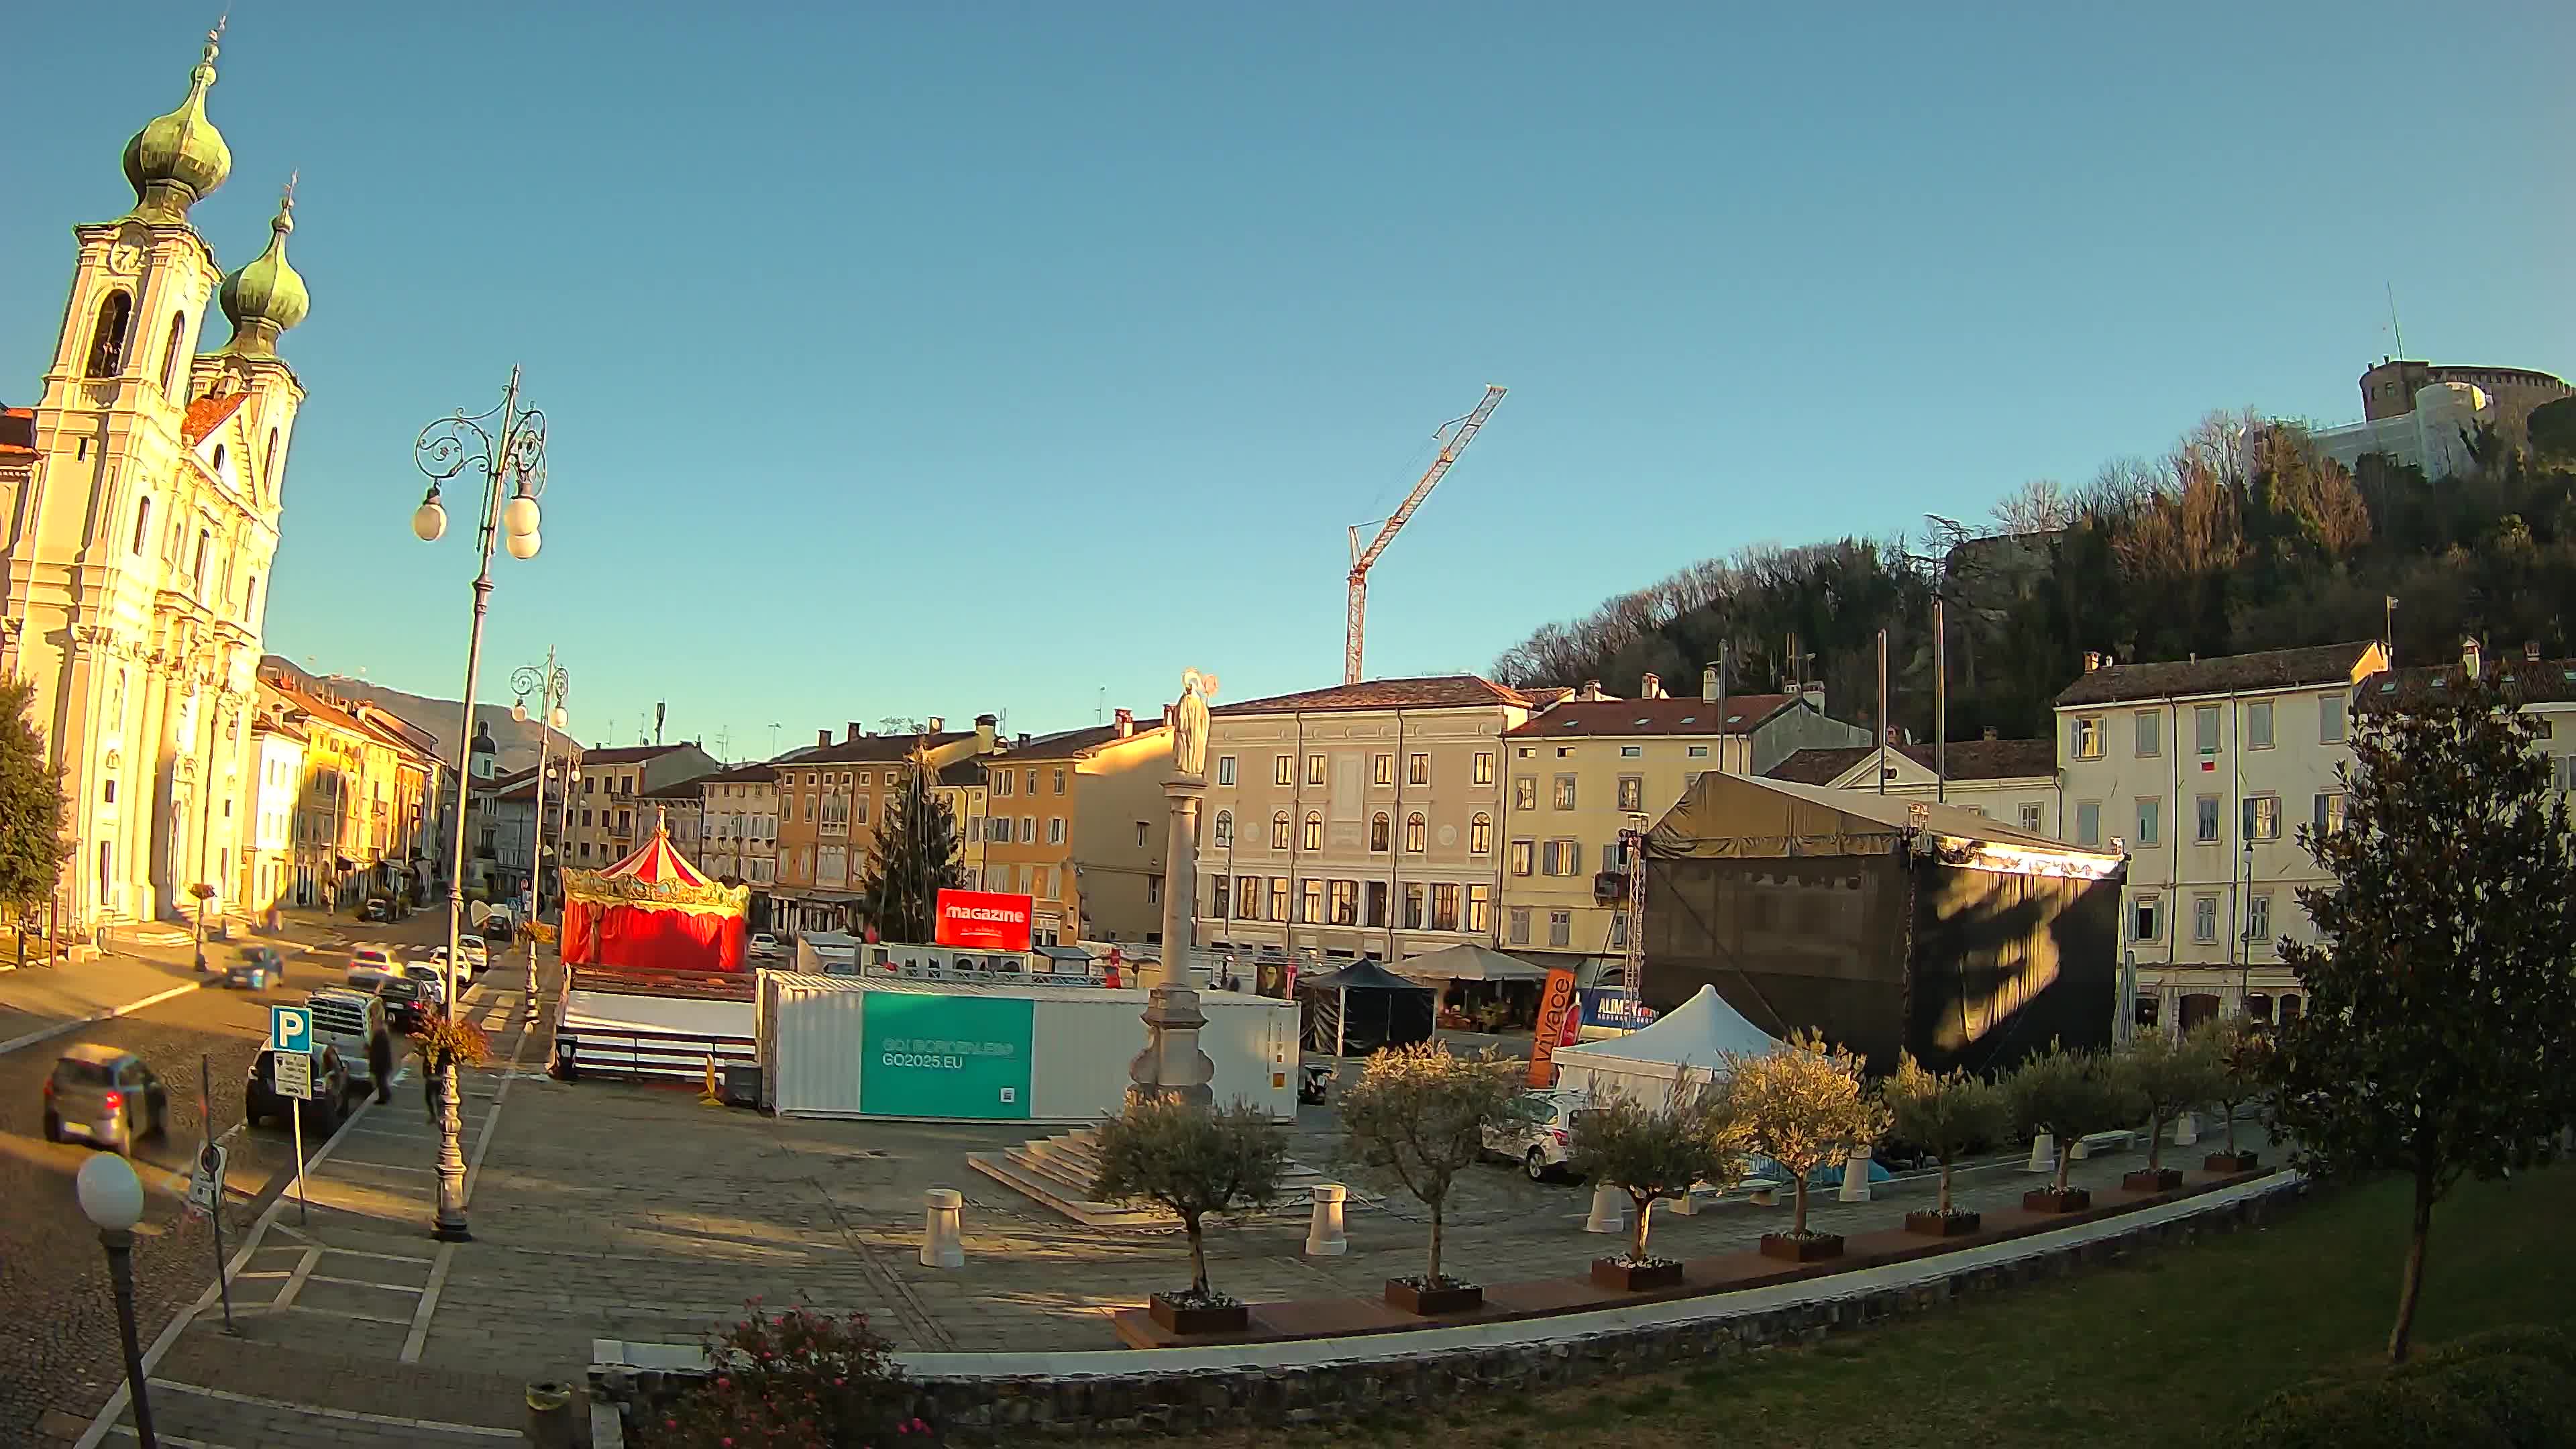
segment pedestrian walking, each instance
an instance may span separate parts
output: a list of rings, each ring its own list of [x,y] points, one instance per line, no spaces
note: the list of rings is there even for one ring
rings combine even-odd
[[[389,1036],[380,1032],[371,1039],[368,1047],[369,1061],[377,1101],[380,1105],[391,1100],[390,1082],[393,1070],[393,1052]]]

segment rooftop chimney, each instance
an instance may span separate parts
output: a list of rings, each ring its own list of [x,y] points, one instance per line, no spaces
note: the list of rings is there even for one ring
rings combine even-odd
[[[2086,651],[2083,656],[2084,670],[2088,673],[2093,672],[2102,667],[2102,655],[2097,651]]]
[[[1659,675],[1652,672],[1647,672],[1642,675],[1640,685],[1640,699],[1660,699],[1666,697]]]
[[[1808,681],[1801,686],[1799,692],[1801,696],[1821,713],[1825,707],[1825,689],[1822,681]]]
[[[1982,738],[1987,741],[1996,741],[2000,738],[1997,726],[1987,725],[1982,732]]]
[[[833,742],[828,728],[818,728],[818,747],[828,747]]]
[[[2529,640],[2524,647],[2524,657],[2527,662],[2536,663],[2541,659],[2541,646],[2537,640]]]
[[[1703,669],[1701,680],[1701,698],[1703,702],[1715,703],[1719,697],[1719,674],[1716,665],[1710,665]]]
[[[1128,738],[1134,734],[1134,717],[1132,711],[1126,708],[1120,708],[1115,711],[1114,720],[1115,735],[1120,738]]]
[[[927,733],[934,735],[944,733],[945,717],[933,716],[927,718],[926,725]]]
[[[1601,697],[1601,685],[1599,679],[1584,680],[1574,698],[1585,701],[1598,701]]]
[[[2474,680],[2481,676],[2482,649],[2476,638],[2464,636],[2461,642],[2461,658],[2463,671],[2466,678]]]
[[[1022,732],[1017,735],[1015,743],[1019,746],[1026,746],[1029,742],[1030,738],[1029,733]]]
[[[976,716],[975,722],[979,753],[990,753],[994,748],[998,726],[997,716],[988,713]]]

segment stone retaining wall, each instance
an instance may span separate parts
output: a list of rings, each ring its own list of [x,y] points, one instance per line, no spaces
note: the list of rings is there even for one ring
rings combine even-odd
[[[1342,1341],[1350,1356],[1283,1367],[1254,1363],[1185,1371],[1155,1370],[1141,1353],[1134,1373],[1003,1376],[919,1375],[924,1413],[957,1443],[1013,1443],[1105,1433],[1194,1432],[1253,1424],[1311,1425],[1391,1412],[1415,1413],[1470,1399],[1483,1401],[1683,1365],[1779,1345],[1803,1343],[1894,1317],[1936,1309],[1962,1298],[2062,1276],[2088,1266],[2270,1221],[2297,1204],[2307,1188],[2303,1180],[2287,1174],[2277,1186],[2163,1221],[2123,1225],[2112,1219],[2105,1234],[1890,1287],[1836,1293],[1833,1277],[1796,1285],[1821,1295],[1789,1304],[1727,1312],[1720,1298],[1707,1299],[1702,1317],[1630,1327],[1546,1334],[1547,1320],[1524,1320],[1527,1341],[1451,1349],[1408,1347],[1401,1333]],[[618,1404],[657,1405],[685,1382],[684,1372],[668,1367],[601,1365],[592,1370],[594,1394]],[[1247,1357],[1282,1344],[1244,1348]],[[1906,1266],[1930,1269],[1937,1258]]]

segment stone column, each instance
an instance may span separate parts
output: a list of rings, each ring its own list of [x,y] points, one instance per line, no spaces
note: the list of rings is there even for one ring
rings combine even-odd
[[[1318,1184],[1311,1189],[1312,1206],[1309,1231],[1304,1247],[1306,1256],[1340,1256],[1347,1253],[1348,1246],[1343,1217],[1348,1188],[1340,1184]]]
[[[1188,970],[1192,944],[1195,885],[1195,825],[1204,783],[1176,768],[1163,785],[1171,811],[1163,894],[1163,927],[1159,961],[1148,980],[1149,1000],[1142,1018],[1149,1030],[1145,1048],[1131,1063],[1130,1100],[1177,1100],[1204,1107],[1212,1104],[1213,1063],[1199,1047],[1196,1033],[1205,1023]]]
[[[1870,1180],[1873,1155],[1871,1147],[1864,1145],[1852,1149],[1847,1155],[1838,1200],[1846,1202],[1865,1202],[1873,1200]]]

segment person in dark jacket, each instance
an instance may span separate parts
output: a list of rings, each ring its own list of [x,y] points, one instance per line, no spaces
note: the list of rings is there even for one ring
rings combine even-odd
[[[371,1038],[368,1048],[369,1060],[377,1102],[381,1104],[391,1100],[390,1082],[393,1071],[393,1054],[389,1034],[380,1033]]]

